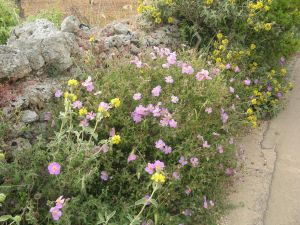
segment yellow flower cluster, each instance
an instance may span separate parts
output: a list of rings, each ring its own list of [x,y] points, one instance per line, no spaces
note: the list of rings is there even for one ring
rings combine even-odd
[[[83,116],[87,115],[88,111],[86,107],[82,107],[79,111],[79,115],[82,116]]]
[[[115,98],[111,100],[111,102],[112,106],[116,108],[120,107],[121,103],[120,99],[119,98]]]
[[[111,138],[112,144],[118,145],[121,141],[121,139],[120,135],[115,135]]]
[[[75,86],[73,87],[78,86],[78,81],[74,79],[70,79],[68,82],[68,86]]]
[[[263,21],[265,16],[262,14],[269,11],[271,7],[270,5],[272,2],[272,0],[260,0],[258,1],[252,1],[248,4],[249,14],[247,19],[247,23],[252,26],[253,26],[253,29],[258,32],[261,30],[270,31],[271,29],[272,31],[273,23]]]
[[[64,97],[65,99],[69,99],[73,102],[77,100],[78,97],[76,97],[78,96],[72,93],[70,93],[67,91],[65,92],[64,93]]]
[[[169,7],[173,4],[173,0],[161,0],[150,2],[146,2],[142,0],[138,0],[138,4],[137,11],[139,14],[143,14],[143,15],[151,17],[156,24],[160,24],[164,21],[167,21],[168,23],[172,23],[174,22],[174,18],[171,16],[165,17],[167,18],[162,18],[162,13],[160,8],[158,7],[159,5],[164,7],[165,8],[171,8]]]
[[[155,172],[157,173],[155,173],[151,176],[151,180],[152,180],[157,183],[164,183],[166,179],[165,175],[164,175],[161,173]]]

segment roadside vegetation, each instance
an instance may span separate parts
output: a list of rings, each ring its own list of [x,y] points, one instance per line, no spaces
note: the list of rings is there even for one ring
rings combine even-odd
[[[236,168],[235,151],[236,137],[243,134],[245,130],[258,128],[260,120],[271,118],[281,109],[284,95],[294,87],[288,78],[286,62],[299,47],[299,27],[300,23],[299,0],[261,0],[257,1],[221,0],[196,1],[174,0],[139,1],[138,12],[156,26],[171,23],[179,23],[182,36],[182,42],[190,46],[173,49],[158,46],[133,58],[108,63],[105,69],[94,66],[97,58],[92,49],[87,51],[88,58],[78,61],[78,75],[65,83],[64,88],[56,91],[53,102],[49,106],[50,116],[47,123],[47,132],[41,133],[31,148],[16,152],[9,160],[5,152],[0,153],[0,185],[1,221],[11,224],[52,224],[93,225],[97,224],[136,225],[142,224],[189,225],[216,225],[226,206],[226,188]],[[4,137],[14,119],[0,115],[7,122],[0,126],[0,133]],[[90,37],[89,41],[93,49],[94,38]],[[6,140],[0,140],[2,147]]]

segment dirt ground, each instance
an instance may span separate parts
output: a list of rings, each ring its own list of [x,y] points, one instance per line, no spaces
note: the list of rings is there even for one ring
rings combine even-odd
[[[38,14],[41,11],[47,9],[59,9],[67,15],[74,14],[80,18],[84,22],[93,25],[102,25],[106,24],[111,21],[117,19],[129,17],[136,14],[136,8],[137,0],[22,0],[22,6],[25,12],[25,16]]]

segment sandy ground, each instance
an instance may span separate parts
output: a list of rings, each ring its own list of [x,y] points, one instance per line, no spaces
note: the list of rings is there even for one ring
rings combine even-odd
[[[136,10],[137,0],[22,0],[22,6],[24,9],[26,16],[32,15],[36,15],[40,12],[44,10],[54,9],[59,10],[64,13],[64,16],[70,15],[72,14],[77,16],[82,22],[87,23],[91,25],[103,25],[108,23],[113,20],[126,18],[137,14]]]
[[[233,205],[233,209],[220,221],[219,225],[300,225],[300,55],[291,64],[292,78],[295,82],[295,88],[289,95],[289,101],[284,111],[271,121],[263,123],[261,127],[240,141],[240,152],[241,160],[244,166],[242,172],[236,175],[236,181],[231,194],[228,200]]]

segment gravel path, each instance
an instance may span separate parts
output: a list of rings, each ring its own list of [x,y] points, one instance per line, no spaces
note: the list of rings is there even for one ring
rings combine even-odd
[[[224,218],[220,221],[220,225],[300,225],[300,56],[298,56],[290,66],[292,73],[292,78],[295,82],[295,88],[289,95],[289,101],[284,111],[271,121],[265,123],[257,130],[240,141],[240,149],[239,153],[243,167],[242,171],[237,174],[235,184],[229,199],[233,207]]]

